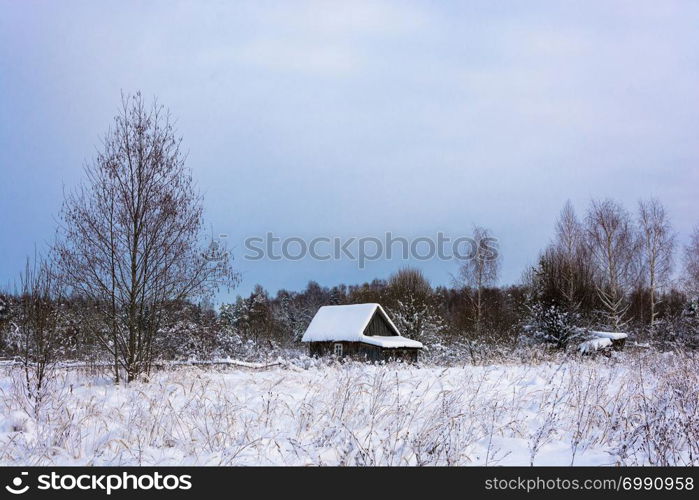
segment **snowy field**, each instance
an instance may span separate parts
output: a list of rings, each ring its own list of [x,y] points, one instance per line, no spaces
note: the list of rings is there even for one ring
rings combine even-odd
[[[74,369],[59,371],[37,416],[24,395],[21,370],[5,368],[0,377],[0,462],[4,465],[527,465],[578,465],[699,464],[699,362],[685,354],[624,354],[617,359],[571,360],[555,363],[452,367],[321,363],[305,361],[267,369],[182,367],[156,373],[149,381],[116,387],[106,375],[92,375]]]

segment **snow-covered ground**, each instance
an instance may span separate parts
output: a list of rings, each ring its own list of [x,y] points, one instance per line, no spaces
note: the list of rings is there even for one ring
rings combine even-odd
[[[32,404],[25,399],[20,369],[4,369],[0,378],[0,463],[4,465],[409,465],[522,465],[699,464],[699,363],[687,355],[650,353],[632,356],[623,352],[619,358],[574,360],[557,363],[451,367],[307,362],[258,370],[241,367],[217,368],[181,367],[155,373],[149,381],[115,386],[106,375],[90,375],[75,369],[59,371],[36,417]]]

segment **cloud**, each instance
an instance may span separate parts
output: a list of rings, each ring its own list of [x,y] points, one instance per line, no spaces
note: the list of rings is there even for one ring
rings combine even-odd
[[[11,166],[10,182],[0,186],[0,212],[11,216],[7,232],[18,237],[1,248],[0,284],[14,273],[10,268],[52,232],[52,216],[60,205],[61,183],[71,186],[80,175],[82,161],[91,156],[117,107],[120,89],[158,96],[177,118],[192,167],[206,195],[207,212],[216,230],[234,235],[256,234],[268,230],[313,233],[414,233],[445,229],[454,233],[477,223],[494,228],[505,247],[504,281],[516,281],[550,236],[552,222],[565,199],[572,198],[582,210],[591,196],[615,196],[632,208],[638,197],[654,194],[666,202],[681,234],[696,223],[696,186],[699,156],[695,138],[699,111],[698,4],[691,2],[650,2],[578,3],[538,1],[507,4],[486,0],[481,2],[335,1],[190,3],[154,2],[81,3],[69,11],[60,4],[45,4],[39,12],[23,2],[8,2],[0,20],[0,92],[8,119],[0,123],[0,163]],[[332,279],[335,270],[316,263],[270,269],[263,263],[251,270],[245,285],[260,282],[274,290],[280,283],[297,288],[316,275]],[[438,283],[454,270],[441,263],[431,264],[433,282]],[[378,262],[370,272],[386,276],[396,263]],[[7,186],[31,186],[37,194],[31,197]],[[337,280],[356,281],[370,276],[347,273]],[[31,222],[46,213],[47,223],[40,228]],[[32,213],[30,222],[13,214]]]
[[[219,45],[209,43],[203,46],[199,59],[207,65],[241,64],[276,72],[306,73],[315,76],[349,76],[367,70],[367,62],[373,58],[372,50],[375,45],[418,35],[429,27],[431,20],[428,11],[420,9],[408,2],[402,3],[378,1],[331,2],[310,0],[298,2],[261,3],[243,7],[231,6],[219,13],[222,18],[236,19],[235,26],[231,27],[232,34],[221,40]]]
[[[231,49],[229,61],[260,67],[275,71],[284,71],[301,72],[319,76],[346,76],[361,70],[361,58],[350,46],[333,43],[321,44],[308,40],[300,40],[288,41],[269,39],[260,39],[245,43],[241,46]]]

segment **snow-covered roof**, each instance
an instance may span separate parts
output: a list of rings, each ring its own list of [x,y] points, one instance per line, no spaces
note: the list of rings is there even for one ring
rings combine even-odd
[[[422,348],[423,346],[420,342],[403,337],[380,305],[376,303],[327,306],[321,307],[314,317],[302,338],[302,342],[329,341],[338,341],[361,342],[386,348]],[[382,315],[391,329],[395,332],[396,336],[368,336],[363,333],[376,312]]]
[[[361,342],[370,344],[385,348],[401,348],[405,347],[414,348],[422,348],[423,344],[417,341],[400,336],[363,336],[360,340]]]
[[[578,348],[581,353],[589,353],[609,347],[612,345],[612,340],[608,338],[603,338],[599,337],[584,342],[580,344]]]
[[[621,332],[614,332],[594,331],[590,331],[590,334],[597,338],[604,338],[614,340],[619,340],[627,338],[628,334]]]

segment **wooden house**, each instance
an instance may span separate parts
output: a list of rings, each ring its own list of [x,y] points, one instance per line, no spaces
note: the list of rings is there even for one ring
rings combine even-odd
[[[335,356],[341,358],[349,357],[371,361],[394,360],[417,361],[418,353],[423,347],[420,342],[403,337],[381,306],[375,303],[363,304],[324,306],[319,309],[303,336],[302,341],[309,344],[309,351],[312,356]]]

